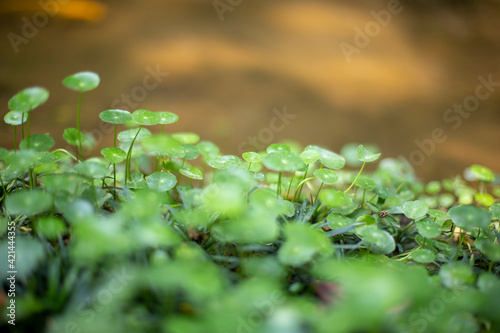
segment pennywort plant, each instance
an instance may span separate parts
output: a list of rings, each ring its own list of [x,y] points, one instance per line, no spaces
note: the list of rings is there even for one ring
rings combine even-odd
[[[100,78],[97,74],[93,72],[86,71],[74,74],[67,77],[63,80],[63,84],[68,88],[79,92],[78,102],[77,107],[77,129],[67,129],[66,135],[65,139],[71,144],[77,147],[76,157],[82,160],[83,158],[83,153],[82,142],[84,138],[82,131],[81,133],[80,124],[81,104],[83,92],[89,91],[97,88],[100,82]]]
[[[201,139],[196,133],[167,131],[165,126],[178,120],[177,114],[165,111],[104,109],[99,115],[101,120],[114,125],[113,146],[101,148],[101,156],[83,158],[81,144],[84,139],[79,127],[64,131],[63,137],[76,147],[76,156],[63,149],[54,149],[55,140],[47,134],[29,134],[29,113],[47,100],[48,92],[41,87],[16,94],[3,120],[21,130],[21,140],[14,139],[14,150],[0,149],[0,251],[4,259],[15,244],[16,258],[3,262],[16,272],[16,330],[58,332],[74,327],[81,332],[109,331],[134,332],[235,332],[239,331],[286,332],[406,332],[442,331],[495,332],[500,330],[498,313],[500,288],[500,187],[498,174],[487,167],[473,164],[462,176],[422,183],[404,161],[382,157],[367,145],[345,145],[338,154],[324,147],[273,143],[263,151],[245,152],[240,156],[223,153],[215,143]],[[65,82],[80,93],[98,85],[95,75],[77,75]],[[8,310],[2,308],[1,330],[12,328]],[[259,308],[259,320],[244,320],[253,316]],[[4,282],[9,276],[6,269],[0,271]],[[366,163],[378,163],[367,172]],[[2,284],[6,295],[11,284]]]

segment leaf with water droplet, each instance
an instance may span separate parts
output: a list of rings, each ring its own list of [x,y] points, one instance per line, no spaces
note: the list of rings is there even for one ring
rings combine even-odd
[[[134,129],[129,129],[118,133],[118,139],[122,142],[131,142],[133,141],[135,136],[137,135],[136,142],[138,142],[146,139],[152,136],[152,134],[148,129],[144,128],[132,128]],[[140,131],[138,135],[137,134],[140,129]]]
[[[268,169],[281,172],[286,171],[305,171],[306,166],[302,160],[299,155],[291,152],[281,151],[283,152],[276,152],[270,153],[264,156],[262,162]]]
[[[116,163],[121,163],[126,157],[126,152],[119,148],[112,147],[108,147],[101,150],[101,153],[106,160],[111,163],[118,164]]]
[[[127,122],[131,120],[132,119],[132,115],[129,111],[117,109],[109,109],[111,110],[102,111],[99,115],[100,119],[104,121],[105,122],[113,124],[122,124]]]
[[[178,115],[175,114],[170,112],[164,111],[159,111],[161,112],[156,112],[158,116],[159,124],[169,124],[177,122],[179,118]]]
[[[221,155],[209,161],[208,163],[212,168],[219,169],[225,169],[234,166],[239,166],[242,162],[242,161],[239,157],[232,155]]]
[[[367,150],[363,145],[359,145],[357,149],[356,155],[358,160],[364,162],[372,162],[376,160],[380,157],[381,154],[379,153],[372,153]]]
[[[304,150],[312,150],[316,151],[320,154],[319,159],[322,164],[326,167],[332,169],[340,169],[344,167],[345,163],[345,158],[333,152],[326,149],[321,148],[317,146],[310,145]]]
[[[7,124],[15,126],[20,125],[26,122],[28,118],[28,116],[27,112],[15,111],[10,111],[4,116],[4,120]]]
[[[159,115],[156,113],[148,110],[140,109],[135,111],[134,111],[132,115],[132,119],[137,123],[143,125],[155,125],[159,123]]]
[[[203,179],[203,174],[201,170],[195,167],[190,167],[188,168],[182,168],[178,171],[180,171],[180,173],[189,178],[199,180]]]

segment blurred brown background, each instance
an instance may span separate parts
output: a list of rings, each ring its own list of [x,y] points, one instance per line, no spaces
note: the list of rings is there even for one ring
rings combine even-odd
[[[0,103],[3,116],[6,112],[8,99],[25,87],[39,85],[51,90],[49,102],[33,112],[33,133],[48,132],[64,147],[61,137],[64,127],[75,127],[77,93],[62,87],[61,80],[66,76],[82,70],[96,71],[102,77],[99,89],[83,94],[82,129],[93,132],[101,146],[112,142],[112,135],[100,127],[99,112],[110,108],[164,110],[180,115],[179,122],[168,127],[170,131],[192,131],[218,144],[225,153],[241,154],[242,150],[290,138],[304,144],[319,144],[338,152],[345,143],[377,143],[385,157],[403,156],[411,160],[419,176],[429,180],[456,175],[472,163],[483,164],[500,173],[500,2],[491,0],[365,1],[183,0],[40,1],[2,0],[0,6]],[[469,112],[461,114],[446,110],[465,102],[474,103],[479,75],[494,82],[488,89],[480,88],[481,95],[490,94]],[[13,129],[1,122],[0,145],[11,149]],[[436,127],[441,130],[438,142],[430,143]],[[278,115],[285,111],[288,115],[284,122]],[[353,52],[348,58],[342,48]]]

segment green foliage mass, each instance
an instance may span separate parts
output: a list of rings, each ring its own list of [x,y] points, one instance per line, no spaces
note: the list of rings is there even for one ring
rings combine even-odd
[[[311,145],[300,151],[283,144],[274,144],[261,152],[245,152],[240,156],[222,154],[215,143],[201,140],[196,133],[169,133],[168,126],[179,118],[172,112],[105,110],[99,118],[115,126],[114,146],[101,149],[102,157],[83,158],[81,144],[93,142],[76,128],[66,129],[63,137],[78,149],[76,155],[64,149],[53,149],[54,139],[48,134],[29,134],[29,123],[23,119],[49,97],[44,88],[30,88],[15,96],[9,104],[12,110],[5,117],[6,124],[22,128],[21,140],[12,151],[0,148],[1,213],[0,218],[0,262],[3,293],[0,301],[1,331],[35,332],[222,332],[500,332],[500,263],[499,226],[500,212],[498,176],[484,166],[473,165],[465,172],[467,181],[459,177],[423,184],[404,160],[385,159],[363,174],[364,166],[381,158],[363,145],[347,145],[348,159],[323,147]],[[85,71],[66,78],[63,85],[80,93],[98,87],[98,75]],[[15,299],[15,326],[10,324],[8,303]],[[8,279],[15,272],[14,292]],[[354,160],[361,169],[348,169]],[[126,127],[118,133],[117,125]]]

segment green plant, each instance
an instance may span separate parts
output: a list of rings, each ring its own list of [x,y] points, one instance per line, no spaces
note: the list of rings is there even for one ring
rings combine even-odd
[[[11,331],[148,332],[378,332],[494,332],[500,330],[498,314],[500,287],[500,212],[498,176],[485,166],[473,165],[460,177],[422,184],[403,160],[382,159],[374,171],[365,172],[365,164],[377,162],[381,154],[368,151],[365,145],[349,145],[341,149],[361,165],[359,171],[346,168],[346,157],[322,147],[309,145],[303,149],[282,143],[270,145],[265,151],[243,153],[242,157],[222,154],[217,146],[193,133],[165,133],[164,126],[179,119],[171,112],[107,110],[100,113],[101,120],[115,125],[113,146],[101,149],[101,156],[83,160],[80,127],[63,133],[76,146],[76,156],[63,149],[52,150],[55,141],[46,134],[25,135],[12,151],[0,148],[1,207],[0,254],[7,259],[9,250],[16,252],[15,259],[2,260],[2,282],[15,270],[15,298],[10,292],[13,285],[4,281],[3,288],[7,301],[16,300],[15,326],[10,324],[10,309],[3,305],[1,327]],[[41,90],[16,97],[16,107],[5,116],[6,123],[24,128],[26,111],[42,104],[47,93]],[[139,126],[118,132],[118,125],[132,121]],[[159,134],[145,127],[162,124]]]

